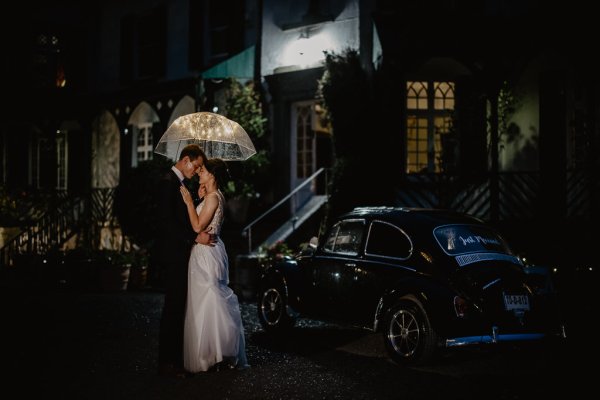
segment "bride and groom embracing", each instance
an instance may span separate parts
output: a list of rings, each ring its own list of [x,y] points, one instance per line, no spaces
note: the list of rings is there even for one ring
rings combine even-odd
[[[191,373],[205,371],[218,364],[241,368],[247,367],[243,326],[237,297],[228,286],[228,260],[224,245],[219,236],[224,215],[224,197],[219,189],[229,178],[226,163],[219,159],[207,159],[200,146],[192,144],[182,150],[178,161],[161,180],[159,186],[158,214],[160,222],[159,237],[157,243],[159,260],[165,271],[165,294],[159,334],[159,374],[180,377],[185,377],[186,372]],[[191,195],[182,183],[185,178],[191,178],[198,173],[200,181],[199,196],[204,200],[195,208]]]

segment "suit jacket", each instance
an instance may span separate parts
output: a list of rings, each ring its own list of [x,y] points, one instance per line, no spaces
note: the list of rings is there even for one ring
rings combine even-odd
[[[161,179],[157,188],[158,192],[158,218],[159,224],[157,242],[158,258],[163,268],[166,268],[167,276],[177,275],[187,279],[187,267],[191,248],[197,235],[194,231],[189,220],[187,208],[183,200],[179,189],[181,184],[176,174],[170,169]]]

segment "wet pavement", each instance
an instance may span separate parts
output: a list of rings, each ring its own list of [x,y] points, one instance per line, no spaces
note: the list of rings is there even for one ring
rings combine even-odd
[[[591,374],[581,363],[595,362],[588,337],[580,333],[563,346],[490,347],[457,350],[446,354],[428,367],[408,368],[395,365],[386,357],[381,336],[363,330],[305,320],[283,340],[274,340],[263,332],[256,317],[256,306],[250,302],[242,302],[250,369],[202,373],[186,379],[158,377],[156,373],[157,337],[163,294],[155,291],[108,293],[81,293],[33,290],[24,287],[1,291],[2,332],[1,353],[6,372],[2,374],[4,394],[15,389],[17,398],[45,397],[67,399],[418,399],[433,398],[456,399],[509,399],[554,397],[560,391],[575,399],[595,389]]]

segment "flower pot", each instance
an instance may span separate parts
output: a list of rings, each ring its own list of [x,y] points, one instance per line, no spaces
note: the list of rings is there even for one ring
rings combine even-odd
[[[109,265],[106,265],[101,268],[100,276],[101,291],[123,291],[127,289],[131,270],[131,264],[113,264]]]
[[[148,265],[135,265],[131,268],[130,272],[128,288],[131,289],[142,289],[146,287],[148,278]]]

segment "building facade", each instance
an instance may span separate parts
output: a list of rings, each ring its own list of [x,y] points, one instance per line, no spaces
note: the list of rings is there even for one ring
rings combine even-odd
[[[5,63],[6,73],[16,78],[10,84],[11,101],[0,139],[0,177],[5,188],[58,189],[82,193],[91,190],[114,190],[123,171],[155,156],[152,150],[167,127],[178,116],[217,106],[221,81],[229,77],[260,82],[268,126],[274,175],[270,198],[273,203],[302,184],[321,168],[331,168],[334,159],[331,128],[323,119],[323,103],[318,97],[318,83],[324,72],[325,52],[339,54],[348,49],[356,50],[366,75],[384,81],[386,107],[396,112],[388,114],[391,140],[398,150],[389,170],[389,184],[397,188],[396,205],[456,208],[492,221],[539,220],[550,214],[562,220],[598,220],[598,166],[599,120],[597,64],[585,49],[592,36],[587,22],[568,32],[560,26],[560,17],[581,18],[583,11],[559,12],[533,1],[516,3],[502,0],[397,2],[379,0],[223,1],[154,1],[94,2],[91,10],[77,5],[21,11],[27,22],[11,27],[17,34],[10,48],[15,56]],[[315,192],[313,187],[303,195],[306,200]]]

